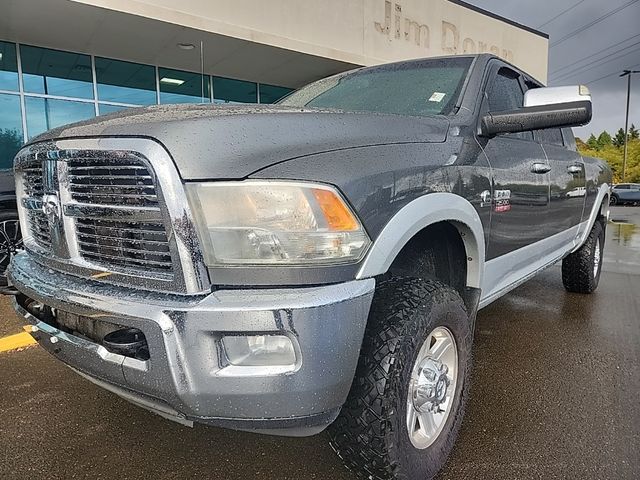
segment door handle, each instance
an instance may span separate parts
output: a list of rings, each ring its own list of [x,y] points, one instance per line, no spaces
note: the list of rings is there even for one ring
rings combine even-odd
[[[531,168],[531,172],[537,174],[542,174],[547,173],[551,170],[551,166],[545,163],[541,163],[537,162],[532,164]]]
[[[581,174],[583,170],[583,166],[580,164],[574,164],[567,167],[567,171],[572,174]]]

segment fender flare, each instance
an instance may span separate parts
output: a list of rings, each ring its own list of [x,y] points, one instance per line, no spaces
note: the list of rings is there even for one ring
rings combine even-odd
[[[609,220],[610,209],[609,205],[610,187],[607,183],[603,183],[599,188],[597,195],[588,219],[582,224],[586,226],[583,231],[581,228],[576,237],[575,246],[571,251],[572,254],[583,245],[592,229],[599,214],[601,205],[605,205],[604,211],[603,213],[607,221]]]
[[[467,258],[467,279],[466,283],[468,287],[481,288],[485,259],[485,252],[484,229],[478,214],[472,204],[461,196],[451,193],[430,193],[413,200],[398,211],[383,228],[370,249],[356,277],[358,279],[368,278],[385,273],[391,265],[404,246],[419,232],[430,225],[444,221],[449,222],[456,227],[461,235],[465,247]]]

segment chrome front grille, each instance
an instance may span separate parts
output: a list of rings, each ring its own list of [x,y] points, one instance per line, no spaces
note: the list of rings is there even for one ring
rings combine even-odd
[[[79,250],[82,256],[89,261],[112,268],[115,266],[121,268],[151,270],[155,272],[171,273],[172,267],[171,255],[164,225],[160,222],[140,222],[88,219],[77,218],[76,223],[76,233],[78,241]]]
[[[43,165],[41,161],[36,161],[28,164],[22,170],[22,176],[24,184],[25,193],[28,197],[41,199],[44,194],[43,181]]]
[[[94,151],[70,156],[66,158],[57,155],[54,159],[34,160],[23,165],[20,171],[26,205],[26,214],[30,236],[43,253],[55,255],[56,251],[52,243],[52,232],[58,224],[67,230],[66,239],[73,238],[72,244],[63,251],[71,257],[75,254],[90,265],[108,270],[172,280],[173,266],[169,242],[156,189],[154,174],[144,160],[132,154]],[[52,196],[59,201],[67,221],[49,218],[43,205]]]
[[[42,161],[33,161],[23,167],[22,172],[22,179],[24,191],[28,198],[35,200],[37,202],[41,201],[44,195],[43,178],[43,165]],[[47,251],[51,249],[51,235],[48,220],[41,208],[37,209],[32,209],[28,210],[27,218],[29,229],[29,233],[39,247]],[[38,202],[37,206],[41,205]]]
[[[122,205],[147,207],[159,205],[153,176],[147,167],[137,159],[129,158],[87,158],[85,159],[72,159],[67,162],[68,168],[69,189],[73,199],[79,202],[97,205]]]
[[[51,234],[47,216],[40,210],[28,210],[27,217],[28,218],[29,232],[34,241],[42,248],[47,251],[51,251]]]
[[[108,208],[102,211],[89,208],[74,208],[75,228],[79,255],[87,261],[108,269],[132,270],[164,276],[172,273],[172,262],[166,230],[162,217],[153,173],[143,160],[132,155],[99,152],[89,156],[76,156],[66,161],[66,175],[68,188],[71,198],[80,204]],[[127,215],[143,214],[148,219],[103,218],[107,216],[118,217],[117,211],[110,211],[109,207],[126,208]]]
[[[200,294],[209,291],[210,283],[181,179],[170,156],[162,146],[152,140],[136,138],[104,138],[94,138],[51,140],[27,146],[17,154],[15,166],[20,215],[25,228],[25,248],[48,268],[72,274],[80,278],[96,278],[103,282],[152,290],[191,294]]]

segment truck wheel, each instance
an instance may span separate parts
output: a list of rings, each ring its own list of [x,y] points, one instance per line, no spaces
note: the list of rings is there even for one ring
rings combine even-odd
[[[567,291],[577,293],[592,293],[597,288],[601,272],[604,246],[605,240],[605,226],[601,220],[597,220],[594,225],[585,243],[576,251],[564,258],[562,264],[562,281]]]
[[[12,257],[18,250],[22,249],[22,238],[17,213],[11,212],[0,212],[0,288],[8,285],[6,273],[9,264]]]
[[[469,317],[462,299],[455,290],[437,281],[414,278],[393,278],[379,284],[376,290],[356,373],[348,398],[338,418],[329,428],[332,446],[348,468],[360,478],[375,479],[430,479],[439,471],[450,453],[461,425],[468,388],[471,363],[472,332]]]

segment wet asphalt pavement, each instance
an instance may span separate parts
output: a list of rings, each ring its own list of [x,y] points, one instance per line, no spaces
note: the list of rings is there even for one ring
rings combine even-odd
[[[640,207],[612,208],[612,219],[626,223],[609,224],[602,277],[597,292],[588,296],[566,293],[562,286],[559,267],[553,267],[481,311],[477,323],[472,393],[462,431],[451,459],[441,475],[441,479],[539,478],[640,479]],[[77,376],[36,346],[20,352],[0,353],[0,479],[141,478],[158,479],[189,478],[226,479],[353,479],[330,450],[326,434],[301,439],[270,437],[203,427],[185,428],[137,408]],[[0,299],[0,335],[18,332],[22,323],[13,315],[6,299]]]

